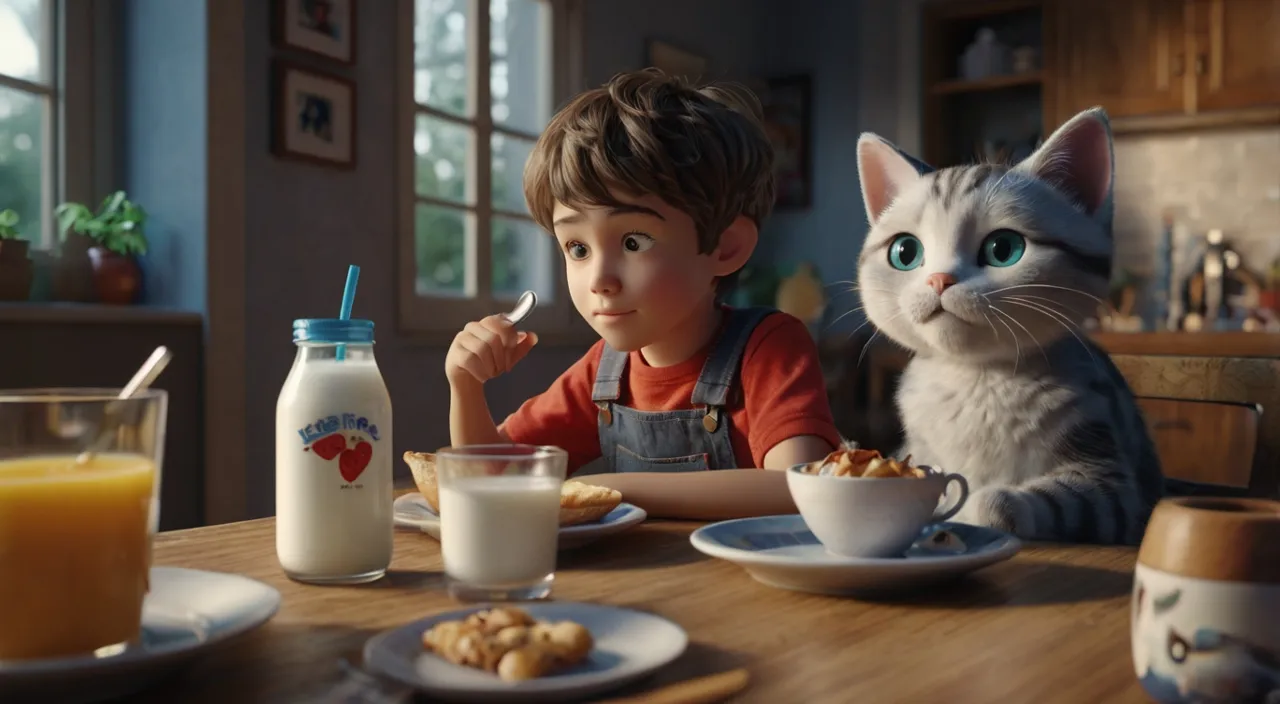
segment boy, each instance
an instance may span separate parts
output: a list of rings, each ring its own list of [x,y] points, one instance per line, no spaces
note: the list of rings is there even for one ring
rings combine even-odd
[[[511,369],[536,343],[536,335],[514,330],[499,314],[468,324],[452,343],[445,364],[451,390],[450,428],[453,445],[511,442],[560,446],[568,452],[570,473],[599,458],[605,473],[579,479],[613,487],[654,516],[707,519],[794,512],[783,473],[740,468],[780,469],[821,458],[839,445],[813,340],[799,319],[770,309],[731,309],[717,302],[757,246],[758,229],[774,203],[773,151],[760,123],[760,103],[713,86],[696,90],[656,71],[621,74],[604,86],[578,96],[554,117],[534,147],[524,173],[525,196],[534,219],[555,237],[565,259],[568,285],[574,306],[603,338],[546,390],[495,426],[484,397],[482,383]]]

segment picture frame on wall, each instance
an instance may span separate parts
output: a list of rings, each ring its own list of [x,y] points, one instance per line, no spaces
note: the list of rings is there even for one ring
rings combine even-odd
[[[354,168],[356,164],[356,86],[351,80],[277,59],[273,63],[272,111],[272,152],[280,158],[304,161],[340,168]]]
[[[679,77],[696,84],[704,80],[707,75],[708,62],[706,58],[680,48],[664,41],[654,39],[647,42],[647,66],[661,70],[666,75]]]
[[[775,148],[775,173],[777,194],[774,207],[781,209],[803,209],[811,206],[813,197],[812,140],[812,80],[808,74],[769,79],[763,102],[765,130]]]
[[[349,65],[354,64],[356,59],[356,0],[274,0],[273,32],[275,43],[281,48],[292,49],[333,60]]]

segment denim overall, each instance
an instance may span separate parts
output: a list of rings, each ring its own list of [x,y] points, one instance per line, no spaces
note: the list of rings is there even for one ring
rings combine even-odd
[[[727,321],[699,375],[691,397],[692,409],[654,412],[636,410],[617,403],[629,356],[605,343],[592,392],[592,400],[599,407],[598,424],[599,441],[606,472],[679,472],[742,467],[735,459],[730,436],[730,420],[726,407],[732,398],[731,392],[739,389],[735,382],[746,346],[757,324],[775,309],[765,307],[731,309]]]

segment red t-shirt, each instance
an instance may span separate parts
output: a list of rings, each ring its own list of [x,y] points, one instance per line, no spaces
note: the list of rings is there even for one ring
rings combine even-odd
[[[729,410],[731,443],[738,464],[761,467],[766,453],[782,440],[803,435],[819,436],[837,448],[841,441],[831,413],[816,346],[804,324],[790,314],[772,313],[759,322],[747,344],[736,380],[743,393],[731,395]],[[513,442],[557,446],[567,451],[570,474],[601,455],[597,422],[599,409],[592,401],[592,389],[604,346],[602,339],[555,381],[548,390],[531,399],[504,420],[499,429]],[[617,403],[643,412],[692,409],[691,398],[696,381],[715,343],[715,339],[687,361],[667,367],[650,367],[638,352],[631,352]]]

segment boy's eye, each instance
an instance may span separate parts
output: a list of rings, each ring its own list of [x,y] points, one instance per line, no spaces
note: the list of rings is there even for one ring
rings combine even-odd
[[[566,253],[571,259],[578,260],[586,258],[588,251],[587,246],[579,242],[571,242],[566,244],[564,248]]]
[[[642,252],[647,250],[652,247],[654,243],[654,239],[648,235],[641,233],[629,233],[623,237],[623,246],[626,251],[633,252]]]

